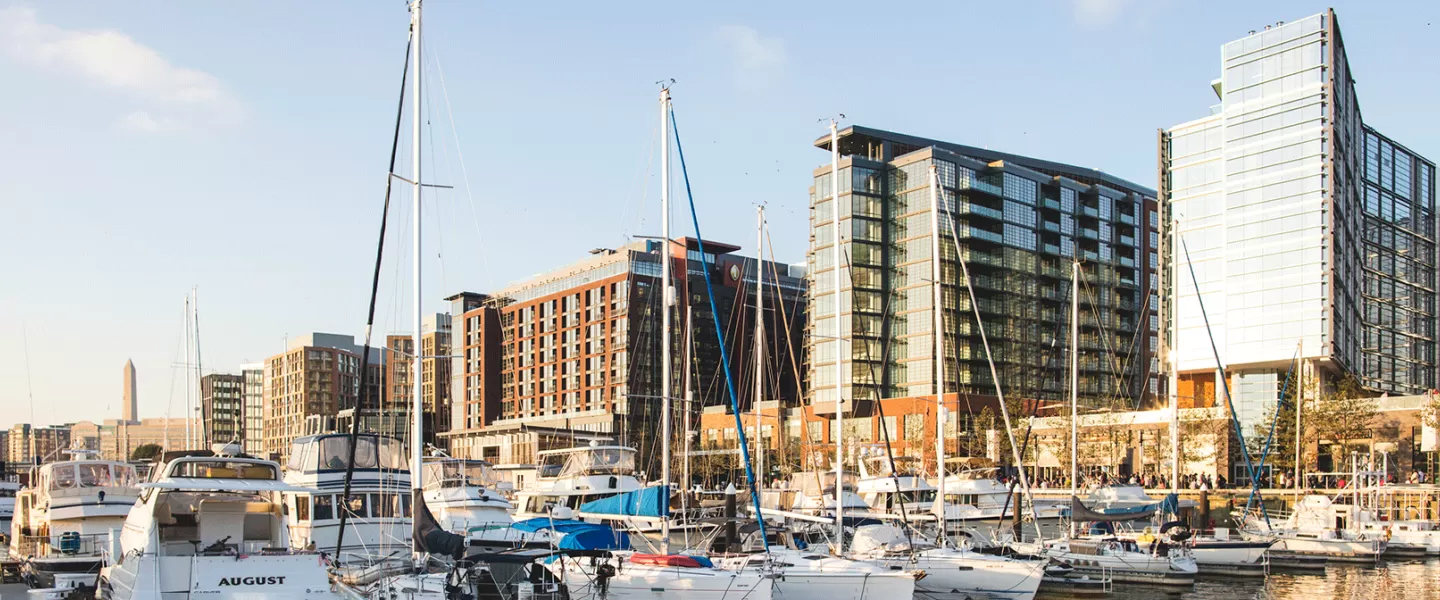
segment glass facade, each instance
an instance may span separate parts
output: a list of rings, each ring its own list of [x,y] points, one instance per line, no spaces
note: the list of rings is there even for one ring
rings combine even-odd
[[[816,170],[812,192],[810,272],[812,324],[808,398],[820,408],[832,405],[835,391],[836,319],[847,350],[841,372],[846,400],[930,395],[934,393],[934,310],[930,169],[934,164],[943,190],[940,222],[941,300],[945,320],[946,391],[993,395],[995,389],[959,261],[964,259],[1005,393],[1028,398],[1064,398],[1068,391],[1068,353],[1072,259],[1082,262],[1080,392],[1090,402],[1120,401],[1133,407],[1159,386],[1151,356],[1157,343],[1158,314],[1151,291],[1158,220],[1147,215],[1154,209],[1154,192],[1084,169],[858,127],[845,130],[841,143],[839,222],[841,259],[838,303],[834,280],[834,204],[829,167]],[[869,148],[862,157],[846,148]]]
[[[1434,387],[1435,249],[1433,165],[1364,126],[1334,12],[1327,12],[1255,32],[1222,46],[1222,77],[1214,86],[1221,102],[1211,115],[1161,132],[1161,202],[1165,226],[1162,317],[1169,367],[1180,378],[1213,376],[1217,366],[1210,335],[1226,367],[1241,420],[1259,420],[1276,398],[1264,383],[1298,353],[1329,380],[1350,372],[1375,391],[1418,393]]]

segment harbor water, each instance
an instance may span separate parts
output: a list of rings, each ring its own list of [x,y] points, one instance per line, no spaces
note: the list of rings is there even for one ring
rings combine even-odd
[[[1193,587],[1174,589],[1147,586],[1119,585],[1108,598],[1123,600],[1139,600],[1157,598],[1192,600],[1424,600],[1440,598],[1440,560],[1432,559],[1427,561],[1384,562],[1374,567],[1348,565],[1327,567],[1324,573],[1305,574],[1273,573],[1264,579],[1229,578],[1201,576]],[[1042,594],[1040,598],[1065,598],[1060,596]]]

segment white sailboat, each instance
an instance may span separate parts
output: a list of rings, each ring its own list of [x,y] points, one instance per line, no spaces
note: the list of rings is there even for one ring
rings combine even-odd
[[[217,445],[214,451],[179,452],[161,464],[155,481],[141,484],[145,492],[126,517],[118,548],[109,555],[112,561],[102,572],[98,597],[108,600],[159,600],[183,596],[223,599],[266,598],[319,600],[340,597],[330,591],[328,572],[318,553],[291,548],[281,493],[308,491],[282,482],[279,464],[241,455],[239,444]]]

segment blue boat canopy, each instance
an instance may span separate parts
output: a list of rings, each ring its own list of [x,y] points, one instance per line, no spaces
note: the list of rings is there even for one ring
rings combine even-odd
[[[578,510],[583,513],[625,516],[654,517],[668,517],[669,497],[669,486],[656,486],[623,493],[582,504]]]

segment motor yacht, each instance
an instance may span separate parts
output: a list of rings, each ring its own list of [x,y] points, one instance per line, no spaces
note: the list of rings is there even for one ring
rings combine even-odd
[[[280,464],[243,455],[234,443],[210,450],[166,453],[152,482],[140,484],[143,491],[125,518],[118,548],[100,574],[99,597],[105,600],[160,600],[181,597],[220,599],[230,598],[325,599],[340,597],[331,592],[326,564],[319,553],[292,548],[282,494],[310,491],[282,482]]]
[[[113,552],[112,544],[138,494],[134,468],[124,462],[101,460],[96,452],[73,450],[68,452],[69,459],[32,467],[30,485],[16,494],[10,541],[10,558],[22,562],[22,576],[32,588],[94,587],[107,550]]]
[[[374,434],[356,435],[353,476],[348,497],[344,495],[346,474],[351,454],[348,434],[333,433],[301,437],[294,440],[283,474],[286,483],[309,491],[284,493],[289,508],[287,516],[292,547],[312,549],[329,553],[341,564],[365,557],[386,555],[411,546],[411,507],[410,476],[404,446],[399,440]],[[348,512],[342,548],[336,549],[343,512]]]

